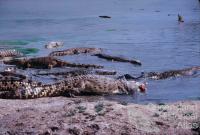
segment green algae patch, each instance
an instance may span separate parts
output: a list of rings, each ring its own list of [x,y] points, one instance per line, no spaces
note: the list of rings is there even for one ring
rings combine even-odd
[[[35,48],[16,48],[16,50],[17,50],[24,54],[33,54],[39,52],[39,49]]]
[[[110,32],[115,31],[117,30],[115,29],[107,29],[106,31]]]
[[[28,41],[22,40],[0,40],[0,45],[27,45],[30,43]]]
[[[29,43],[41,41],[45,40],[42,38],[32,38],[30,39],[20,39],[6,40],[0,40],[0,45],[6,45],[10,46],[8,45],[15,46],[15,45],[18,46],[23,45],[21,46],[28,45]]]

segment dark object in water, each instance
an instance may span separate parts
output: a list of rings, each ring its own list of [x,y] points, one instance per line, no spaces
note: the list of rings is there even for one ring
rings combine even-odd
[[[36,57],[38,58],[34,58],[26,59],[27,58],[21,59],[15,59],[8,61],[4,61],[5,64],[15,65],[20,68],[36,68],[40,69],[40,68],[44,69],[56,67],[65,67],[63,66],[69,67],[73,67],[90,68],[103,68],[103,66],[90,64],[79,64],[71,63],[64,61],[58,59],[53,57]]]
[[[178,21],[180,22],[184,22],[183,17],[182,16],[178,14]]]
[[[97,70],[96,69],[95,74],[100,75],[116,75],[118,73],[116,71],[112,71],[102,70]]]
[[[24,55],[22,53],[14,49],[8,49],[4,50],[0,50],[0,58],[9,57],[21,57]]]
[[[123,78],[127,80],[136,80],[140,79],[143,75],[142,75],[138,77],[132,76],[129,74],[125,74],[123,75],[118,77],[117,79],[123,79]]]
[[[82,53],[86,54],[90,53],[91,54],[101,53],[102,51],[102,49],[100,48],[92,48],[86,47],[82,47],[80,48],[71,48],[61,51],[54,51],[49,54],[49,56],[57,56],[72,55],[77,55]]]
[[[103,54],[99,53],[101,54],[95,54],[91,56],[97,56],[99,58],[105,59],[111,61],[126,62],[133,64],[140,65],[141,67],[142,63],[138,60],[131,60],[124,58],[116,56],[106,55],[108,54]]]
[[[112,18],[109,16],[98,16],[101,18]]]

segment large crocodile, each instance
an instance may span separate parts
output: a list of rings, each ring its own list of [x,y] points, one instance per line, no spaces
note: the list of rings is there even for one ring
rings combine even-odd
[[[32,58],[26,59],[28,58],[20,59],[15,59],[7,61],[4,61],[5,64],[14,65],[15,65],[20,68],[43,68],[43,69],[47,68],[60,67],[65,67],[63,66],[70,67],[74,67],[91,68],[103,68],[103,66],[90,64],[80,64],[72,63],[64,61],[61,60],[53,57],[38,57],[36,58]]]
[[[64,81],[57,82],[52,84],[46,84],[44,85],[40,83],[30,81],[28,82],[24,81],[8,80],[0,80],[0,98],[23,99],[27,99],[45,97],[59,96],[68,95],[68,96],[73,95],[80,95],[85,94],[85,93],[94,95],[111,94],[128,94],[133,93],[136,91],[144,92],[145,90],[145,84],[139,82],[123,80],[121,79],[116,79],[108,77],[95,75],[83,75],[79,76],[66,78]]]
[[[71,48],[61,51],[54,51],[49,54],[49,56],[57,56],[72,55],[76,55],[84,53],[82,54],[89,54],[87,53],[92,54],[101,53],[102,51],[102,49],[100,48],[93,48],[85,47],[81,47],[79,48]]]

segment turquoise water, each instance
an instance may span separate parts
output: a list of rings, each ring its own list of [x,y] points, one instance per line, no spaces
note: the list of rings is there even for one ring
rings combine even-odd
[[[46,50],[44,46],[46,42],[56,40],[65,42],[64,47],[57,50],[61,50],[65,48],[85,46],[98,47],[102,48],[108,53],[132,58],[136,58],[142,61],[142,67],[135,67],[129,64],[115,63],[111,63],[94,57],[86,56],[71,56],[62,58],[69,61],[85,63],[92,63],[104,65],[108,69],[114,69],[121,73],[138,74],[143,71],[163,71],[171,69],[180,69],[192,66],[196,66],[200,65],[200,3],[196,0],[175,0],[171,1],[161,0],[128,0],[124,1],[116,0],[89,0],[85,1],[77,0],[61,0],[57,1],[41,0],[19,0],[15,1],[11,0],[0,0],[0,47],[18,48],[22,50],[29,49],[24,53],[30,53],[31,48],[36,48],[31,55],[43,56],[48,54],[52,50]],[[136,99],[128,96],[117,96],[112,98],[128,100],[128,101],[149,102],[165,102],[181,100],[199,99],[200,95],[200,77],[183,77],[179,78],[156,81],[148,81],[148,92],[144,95],[139,95]],[[177,13],[182,15],[185,21],[181,24],[177,22]],[[107,15],[113,17],[110,19],[104,19],[97,17],[101,15]]]

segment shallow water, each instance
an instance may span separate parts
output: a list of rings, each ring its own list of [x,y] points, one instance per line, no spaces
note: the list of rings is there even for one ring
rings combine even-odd
[[[58,40],[66,42],[64,48],[58,48],[61,50],[65,48],[85,46],[100,47],[104,49],[108,53],[119,55],[131,58],[136,58],[142,61],[142,67],[136,67],[130,64],[118,63],[112,63],[93,57],[85,56],[64,57],[64,59],[71,61],[85,63],[91,63],[102,64],[108,69],[113,69],[123,73],[138,74],[143,71],[163,71],[171,69],[181,69],[187,67],[200,65],[200,3],[196,0],[175,0],[171,1],[161,0],[128,0],[124,1],[120,0],[89,0],[85,1],[77,0],[61,0],[57,1],[41,0],[19,0],[15,1],[11,0],[0,0],[0,47],[39,48],[40,52],[31,55],[46,55],[51,51],[44,48],[44,44],[49,41]],[[156,81],[148,81],[148,90],[146,95],[139,95],[135,98],[128,96],[116,96],[111,98],[134,102],[168,102],[180,100],[199,99],[200,95],[200,77],[183,77],[179,78]],[[185,22],[180,24],[177,21],[177,15],[179,12],[184,18]],[[104,19],[97,17],[100,15],[108,15],[112,17],[111,19]],[[83,61],[87,58],[87,61]]]

